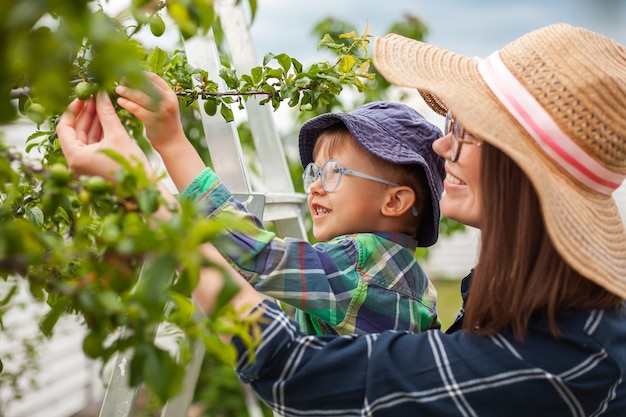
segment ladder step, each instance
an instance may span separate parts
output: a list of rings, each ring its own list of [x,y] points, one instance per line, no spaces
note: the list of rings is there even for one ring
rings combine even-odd
[[[252,213],[264,221],[274,221],[286,219],[301,218],[306,204],[306,195],[293,193],[253,193],[249,194],[233,194],[233,197],[242,203]],[[301,236],[299,234],[292,237]]]

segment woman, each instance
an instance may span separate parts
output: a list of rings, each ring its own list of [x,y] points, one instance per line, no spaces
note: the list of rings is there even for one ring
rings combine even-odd
[[[433,146],[446,160],[445,194],[441,201],[442,214],[482,230],[481,250],[457,330],[447,334],[432,330],[419,334],[395,332],[361,336],[327,337],[305,336],[277,307],[261,298],[239,279],[242,290],[234,301],[235,307],[247,305],[271,320],[264,324],[255,362],[251,362],[240,340],[233,340],[240,353],[237,369],[241,379],[251,384],[257,394],[280,414],[298,416],[552,416],[626,416],[626,231],[611,193],[622,183],[626,169],[626,51],[622,46],[593,32],[565,25],[553,25],[525,35],[481,62],[393,34],[376,41],[374,59],[378,70],[393,83],[418,89],[432,108],[447,116],[446,135]],[[106,97],[99,97],[97,117],[92,105],[73,104],[60,121],[57,131],[70,165],[82,173],[106,173],[95,161],[97,148],[113,148],[131,157],[139,152],[118,122]],[[207,270],[195,294],[207,312],[221,282]],[[219,259],[211,247],[208,258]]]

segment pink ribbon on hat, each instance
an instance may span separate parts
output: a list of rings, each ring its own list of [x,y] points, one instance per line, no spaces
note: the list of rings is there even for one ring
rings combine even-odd
[[[500,101],[522,126],[525,130],[555,162],[584,184],[601,193],[609,195],[620,186],[626,176],[609,170],[590,156],[581,148],[566,134],[560,128],[547,112],[524,87],[502,62],[499,52],[497,51],[479,63],[478,68],[482,77],[492,91]]]

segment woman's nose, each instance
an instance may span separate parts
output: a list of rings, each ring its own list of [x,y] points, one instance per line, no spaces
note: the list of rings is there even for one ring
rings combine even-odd
[[[434,141],[432,145],[433,150],[440,156],[446,159],[450,158],[450,141],[451,139],[450,134],[447,134]]]

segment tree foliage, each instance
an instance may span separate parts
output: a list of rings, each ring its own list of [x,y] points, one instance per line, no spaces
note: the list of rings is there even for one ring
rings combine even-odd
[[[248,74],[236,74],[226,54],[222,57],[224,66],[219,74],[209,74],[203,69],[190,66],[182,49],[171,52],[144,46],[137,34],[147,30],[157,37],[175,26],[182,40],[213,30],[220,40],[220,24],[212,2],[204,0],[135,0],[115,17],[104,13],[99,2],[87,0],[2,0],[0,10],[0,124],[11,123],[21,115],[30,118],[39,128],[25,140],[27,152],[39,151],[38,159],[0,143],[0,276],[4,281],[0,304],[0,320],[17,291],[18,281],[26,282],[35,299],[49,306],[49,312],[40,320],[41,334],[51,336],[60,317],[68,313],[82,316],[88,331],[82,346],[88,356],[106,361],[119,351],[133,351],[131,383],[145,383],[162,403],[175,394],[195,340],[203,340],[210,352],[229,364],[234,361],[234,351],[216,338],[217,331],[245,335],[255,321],[237,322],[234,312],[223,306],[234,293],[230,285],[225,290],[218,311],[200,323],[191,317],[194,309],[190,296],[204,261],[195,248],[212,239],[224,227],[237,227],[236,221],[222,218],[219,222],[201,217],[194,206],[184,203],[168,222],[154,219],[154,211],[163,204],[154,184],[141,172],[110,152],[124,167],[114,185],[98,177],[76,177],[67,167],[53,131],[59,115],[74,98],[85,99],[99,91],[111,92],[119,82],[142,87],[144,69],[160,74],[179,95],[184,126],[196,148],[209,160],[198,135],[189,132],[201,130],[199,111],[233,121],[233,106],[244,107],[247,99],[254,96],[276,109],[283,104],[301,110],[303,115],[313,115],[340,107],[340,94],[346,87],[363,93],[364,100],[378,98],[387,86],[372,68],[368,48],[370,37],[367,26],[361,35],[343,25],[338,31],[322,24],[317,29],[321,36],[320,46],[336,54],[333,62],[318,62],[306,67],[288,54],[269,54]],[[179,359],[156,345],[153,338],[157,326],[166,322],[182,334]],[[120,109],[118,113],[129,133],[149,152],[141,123]],[[404,30],[421,35],[426,31],[407,20]],[[257,1],[251,0],[246,5],[254,18]],[[218,89],[217,77],[228,87],[225,91]],[[202,108],[198,107],[199,97],[204,99]]]

